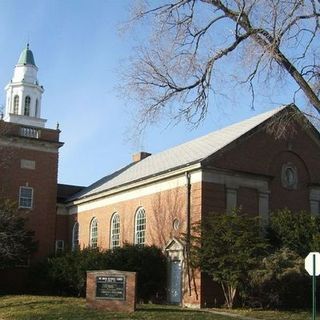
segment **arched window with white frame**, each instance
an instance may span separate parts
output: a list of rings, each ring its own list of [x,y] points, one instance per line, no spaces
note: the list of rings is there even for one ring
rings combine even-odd
[[[35,104],[35,117],[36,117],[40,116],[38,114],[39,112],[38,107],[39,109],[38,103],[38,99],[36,99]]]
[[[19,96],[17,95],[15,95],[14,98],[13,108],[13,112],[14,114],[18,114],[19,110]]]
[[[75,222],[73,226],[72,235],[72,249],[73,251],[79,248],[79,223],[77,222]]]
[[[146,222],[146,216],[145,211],[141,206],[137,211],[135,217],[135,236],[134,243],[137,245],[143,245],[145,244],[145,240]]]
[[[120,247],[120,216],[118,213],[114,213],[112,216],[111,220],[111,224],[110,241],[110,246],[111,250],[113,248]]]
[[[30,108],[31,100],[30,96],[26,96],[25,99],[24,114],[26,116],[30,116]]]
[[[98,222],[96,218],[94,218],[91,220],[90,227],[90,231],[89,246],[92,248],[97,248],[98,244]]]

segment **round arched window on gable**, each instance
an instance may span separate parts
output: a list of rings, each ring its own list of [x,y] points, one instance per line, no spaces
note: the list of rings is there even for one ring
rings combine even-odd
[[[281,182],[283,187],[287,189],[297,189],[298,182],[298,178],[297,169],[294,165],[290,163],[287,163],[282,166],[281,177]]]
[[[98,222],[96,218],[94,218],[91,220],[90,227],[90,231],[89,246],[92,248],[97,248],[98,244]]]
[[[120,247],[120,217],[118,213],[114,213],[112,216],[111,220],[111,224],[110,241],[110,248],[113,248]]]
[[[145,240],[146,222],[146,216],[145,211],[143,208],[139,208],[136,213],[135,218],[135,236],[134,243],[137,245],[143,245],[145,244]]]
[[[179,229],[180,225],[180,220],[177,218],[176,217],[173,221],[173,224],[172,225],[174,230],[177,231]]]
[[[77,222],[75,222],[73,227],[72,234],[72,249],[73,251],[79,248],[79,223]]]

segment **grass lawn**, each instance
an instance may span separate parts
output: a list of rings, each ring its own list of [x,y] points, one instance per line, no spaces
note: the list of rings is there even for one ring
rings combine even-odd
[[[223,309],[225,310],[219,309],[213,309],[213,310],[231,313],[235,314],[254,318],[258,319],[269,320],[311,320],[312,316],[311,314],[311,310],[307,312],[305,311],[298,311],[300,310],[294,311],[276,311],[253,309],[237,309],[231,310]],[[318,314],[316,319],[320,319],[320,315]]]
[[[155,319],[168,320],[187,320],[191,319],[208,320],[230,320],[230,317],[215,315],[208,312],[202,312],[191,310],[182,309],[177,307],[154,305],[139,305],[137,312],[131,314],[104,312],[87,309],[85,305],[85,299],[79,298],[49,297],[50,296],[6,296],[0,297],[0,320],[14,319],[17,320],[79,320],[89,320],[93,319],[97,320],[112,319],[137,319],[142,320],[146,319],[151,320]]]
[[[50,297],[48,296],[22,296],[0,296],[0,320],[41,320],[89,320],[93,319],[97,320],[112,319],[128,319],[151,320],[155,319],[168,320],[189,320],[193,319],[202,320],[234,320],[235,318],[224,315],[219,315],[208,312],[186,309],[182,309],[178,307],[157,305],[138,305],[135,313],[131,314],[104,312],[87,309],[85,305],[85,299],[79,298]],[[282,312],[239,310],[231,312],[251,317],[268,320],[302,320],[311,319],[310,313],[304,312]],[[217,311],[230,311],[217,309]]]

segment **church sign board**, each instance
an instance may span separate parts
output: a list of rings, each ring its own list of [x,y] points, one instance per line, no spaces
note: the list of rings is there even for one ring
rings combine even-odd
[[[126,280],[125,276],[121,275],[116,275],[114,276],[97,276],[96,279],[96,298],[102,299],[106,299],[125,300],[125,294]]]
[[[88,308],[101,309],[110,311],[129,312],[135,311],[136,303],[136,273],[116,270],[102,270],[100,271],[87,271],[87,281],[86,300]]]

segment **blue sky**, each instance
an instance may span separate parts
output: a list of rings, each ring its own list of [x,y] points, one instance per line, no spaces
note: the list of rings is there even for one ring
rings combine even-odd
[[[254,111],[250,109],[250,98],[248,92],[240,92],[238,103],[225,102],[212,105],[206,120],[200,127],[192,131],[184,124],[168,127],[163,123],[150,128],[145,135],[140,146],[128,142],[128,129],[132,123],[131,112],[135,111],[135,104],[126,104],[117,91],[120,79],[118,70],[127,60],[143,31],[121,35],[119,31],[120,24],[126,21],[132,1],[128,0],[0,0],[0,84],[2,88],[11,80],[14,66],[27,41],[34,54],[36,64],[39,68],[38,77],[45,90],[42,102],[42,117],[48,119],[47,128],[54,128],[59,121],[61,132],[61,140],[66,144],[60,149],[59,164],[59,183],[87,185],[130,162],[132,154],[140,149],[155,153],[225,126],[275,107],[277,103],[285,103],[287,99],[282,97],[272,102],[259,105]],[[3,105],[5,99],[5,92],[1,90],[0,98]]]

